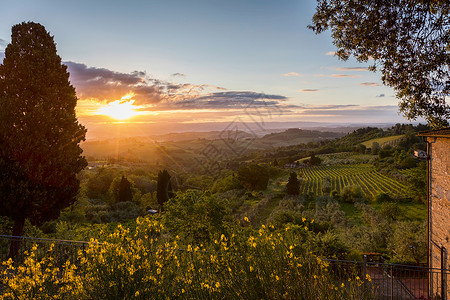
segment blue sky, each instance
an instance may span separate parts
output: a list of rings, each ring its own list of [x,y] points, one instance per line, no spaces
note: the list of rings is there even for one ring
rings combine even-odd
[[[140,110],[152,112],[133,118],[137,122],[170,122],[215,121],[226,122],[240,114],[235,103],[246,105],[256,92],[269,95],[268,99],[280,102],[274,104],[282,112],[275,121],[307,121],[348,123],[365,122],[406,122],[397,112],[397,102],[392,89],[382,86],[379,74],[364,70],[370,63],[360,64],[352,60],[343,63],[329,53],[335,50],[328,32],[317,36],[307,28],[315,9],[316,1],[260,1],[168,1],[10,1],[3,3],[0,12],[0,51],[3,51],[10,38],[11,26],[24,21],[40,22],[55,38],[59,55],[68,63],[72,82],[80,99],[79,116],[90,124],[108,121],[95,114],[95,110],[100,106],[119,99],[128,92],[133,92]],[[110,93],[105,83],[113,77],[119,80],[118,89]],[[140,84],[130,86],[122,79],[134,77]],[[106,79],[92,84],[92,78],[98,78],[99,71]],[[170,86],[176,86],[176,97],[171,96]],[[246,91],[250,96],[242,103],[242,96]],[[228,95],[231,105],[226,104]]]

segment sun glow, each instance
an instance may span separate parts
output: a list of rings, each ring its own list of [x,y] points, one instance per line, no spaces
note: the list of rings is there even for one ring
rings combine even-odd
[[[119,100],[113,101],[102,107],[97,110],[96,113],[98,115],[104,115],[108,116],[117,120],[125,120],[133,117],[144,113],[137,110],[142,107],[134,105],[135,100],[131,100],[134,94],[127,94]]]

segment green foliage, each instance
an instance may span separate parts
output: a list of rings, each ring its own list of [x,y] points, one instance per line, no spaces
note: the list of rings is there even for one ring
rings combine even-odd
[[[418,264],[427,262],[427,227],[426,223],[408,222],[403,221],[395,224],[392,236],[388,246],[392,254],[392,262],[411,263]]]
[[[373,142],[371,147],[371,151],[372,155],[378,155],[381,148],[378,142]]]
[[[157,201],[156,192],[152,193],[147,193],[142,195],[139,199],[139,203],[140,205],[148,210],[149,209],[157,209],[159,205]]]
[[[330,193],[330,195],[333,199],[338,200],[340,199],[340,194],[338,190],[332,190]]]
[[[377,193],[375,197],[375,201],[378,203],[382,203],[387,201],[391,201],[392,199],[392,198],[388,193],[382,192],[378,192],[380,193]]]
[[[380,209],[380,213],[388,219],[388,220],[393,221],[397,220],[403,216],[403,211],[399,205],[395,202],[383,202],[381,205]]]
[[[352,185],[353,186],[345,186],[341,193],[340,197],[341,201],[351,203],[357,202],[362,200],[362,192],[360,187]]]
[[[382,149],[380,149],[378,153],[378,157],[381,159],[389,157],[392,155],[392,151],[388,149],[384,148]]]
[[[342,241],[339,235],[331,231],[326,231],[328,232],[318,234],[315,239],[314,247],[319,253],[325,257],[333,259],[346,259],[349,249],[347,245]]]
[[[94,175],[90,176],[87,182],[87,197],[91,199],[101,199],[106,200],[112,183],[115,178],[119,175],[119,170],[112,168],[99,168]]]
[[[243,165],[239,167],[238,174],[238,178],[240,182],[245,189],[252,190],[263,190],[267,189],[267,187],[269,180],[269,173],[266,167],[256,164],[250,164],[248,165]]]
[[[227,177],[217,179],[214,184],[212,188],[212,192],[215,193],[223,193],[227,191],[237,189],[241,189],[243,188],[237,176],[233,173],[233,174],[226,176]]]
[[[408,169],[413,168],[417,166],[417,160],[409,156],[405,158],[400,162],[400,167]]]
[[[74,87],[70,85],[67,67],[61,64],[61,59],[57,54],[53,37],[38,23],[28,22],[13,26],[11,42],[5,49],[5,57],[0,68],[0,160],[0,214],[10,216],[15,222],[13,234],[21,236],[25,218],[29,218],[33,224],[41,224],[46,221],[57,218],[61,210],[74,202],[79,188],[79,182],[76,176],[87,164],[79,144],[85,139],[86,129],[78,123],[75,112],[77,100]]]
[[[188,242],[198,244],[210,241],[220,233],[225,232],[225,225],[227,218],[227,209],[225,200],[219,200],[209,192],[204,192],[189,190],[184,193],[179,193],[165,204],[165,210],[163,216],[163,223],[174,235],[178,235]]]
[[[313,153],[312,153],[309,159],[309,160],[304,161],[310,166],[316,166],[321,164],[322,160]]]
[[[132,185],[128,179],[123,175],[122,176],[115,179],[111,184],[110,188],[110,192],[112,195],[114,201],[112,202],[114,203],[130,201],[130,203],[133,199]]]
[[[408,170],[408,175],[410,176],[408,180],[409,194],[411,197],[417,201],[425,203],[426,202],[427,182],[427,167],[426,162],[421,162],[414,168]]]
[[[290,195],[298,195],[299,193],[300,183],[298,179],[297,180],[297,175],[295,172],[291,172],[290,175],[290,176],[286,185],[286,193]]]
[[[141,207],[140,207],[133,202],[129,201],[123,201],[117,203],[113,206],[113,210],[108,214],[108,222],[121,222],[125,220],[131,220],[135,219],[140,216],[142,216],[145,214],[145,210]]]
[[[355,226],[346,228],[343,233],[343,239],[354,249],[364,252],[376,252],[381,253],[386,252],[386,248],[392,234],[392,227],[388,220],[371,206],[364,204],[355,204],[361,215],[362,224]]]
[[[450,58],[448,54],[449,44],[449,19],[450,3],[446,1],[399,0],[394,3],[388,0],[368,1],[323,0],[318,2],[317,8],[309,27],[317,33],[321,33],[329,29],[337,49],[336,55],[341,59],[346,60],[352,55],[360,62],[366,62],[373,58],[374,63],[369,69],[375,71],[378,67],[381,71],[383,83],[395,89],[400,100],[400,110],[407,118],[412,119],[423,117],[434,127],[447,127],[450,116],[450,108],[445,99],[450,93],[448,86]]]

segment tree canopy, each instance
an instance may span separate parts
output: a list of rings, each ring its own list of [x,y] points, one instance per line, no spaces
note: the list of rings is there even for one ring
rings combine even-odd
[[[79,181],[76,176],[87,164],[79,144],[85,137],[86,129],[78,123],[75,112],[77,100],[75,90],[69,81],[69,74],[66,66],[61,63],[61,58],[57,55],[56,46],[52,37],[41,24],[30,22],[13,26],[11,43],[7,46],[3,62],[0,68],[0,214],[10,217],[15,221],[13,235],[21,235],[25,218],[29,218],[33,224],[39,224],[57,217],[60,211],[74,202],[79,188]]]
[[[352,55],[360,62],[374,61],[369,70],[381,70],[382,80],[385,85],[392,87],[396,90],[400,110],[407,118],[413,120],[423,116],[432,127],[441,127],[448,126],[448,120],[450,116],[450,107],[445,101],[450,92],[450,75],[449,71],[450,59],[450,2],[445,0],[356,0],[352,1],[342,0],[318,0],[317,8],[309,28],[318,34],[330,29],[334,44],[337,48],[336,54],[341,60],[346,60]]]

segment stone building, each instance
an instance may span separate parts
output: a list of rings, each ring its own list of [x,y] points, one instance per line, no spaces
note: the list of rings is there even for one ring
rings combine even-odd
[[[447,269],[448,267],[447,259],[450,248],[450,127],[445,129],[425,131],[418,133],[427,141],[428,179],[427,201],[428,203],[428,223],[429,267],[436,270],[431,277],[429,281],[429,291],[433,291],[433,295],[441,295],[444,281],[449,283],[445,284],[450,287],[450,279],[446,276],[442,277],[438,270]],[[445,293],[450,298],[449,287]]]

